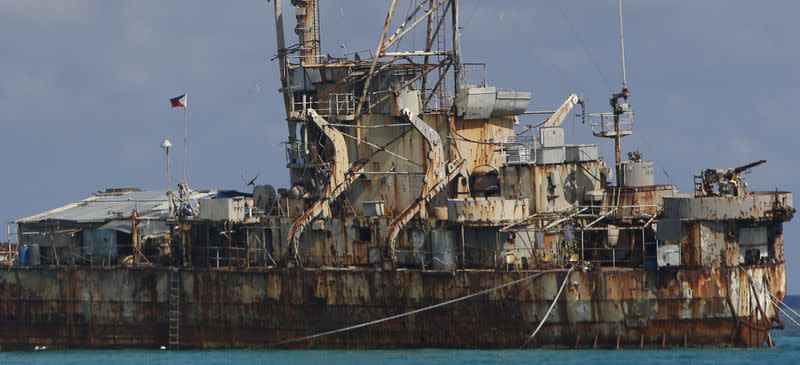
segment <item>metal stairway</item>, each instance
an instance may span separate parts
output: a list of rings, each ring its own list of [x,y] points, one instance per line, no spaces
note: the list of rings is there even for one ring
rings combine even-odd
[[[170,305],[169,314],[169,347],[174,349],[179,347],[180,341],[180,298],[181,286],[180,273],[176,270],[172,270],[170,274],[169,305]]]

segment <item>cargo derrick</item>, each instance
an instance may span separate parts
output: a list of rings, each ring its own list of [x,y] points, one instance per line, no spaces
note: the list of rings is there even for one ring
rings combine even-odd
[[[621,91],[611,96],[611,113],[585,113],[586,105],[573,93],[554,111],[528,112],[531,93],[495,88],[486,78],[485,66],[461,61],[457,0],[422,0],[403,17],[395,17],[398,1],[392,0],[376,48],[335,57],[322,54],[318,0],[292,0],[299,43],[286,47],[281,0],[274,0],[278,56],[288,133],[285,149],[290,182],[287,189],[256,185],[251,196],[226,197],[222,192],[192,192],[183,182],[176,207],[145,192],[110,191],[74,204],[17,221],[21,247],[37,252],[32,270],[0,270],[0,286],[8,288],[0,301],[11,319],[31,313],[29,322],[46,323],[51,330],[0,318],[6,333],[25,333],[26,338],[0,336],[0,346],[25,346],[45,338],[48,346],[148,346],[167,343],[188,347],[518,347],[540,330],[530,346],[583,347],[760,346],[771,343],[770,330],[781,325],[778,305],[786,293],[783,224],[794,216],[791,192],[749,192],[741,175],[764,161],[730,169],[707,169],[695,178],[695,194],[680,193],[675,186],[655,184],[654,164],[633,151],[623,161],[621,141],[634,121],[625,69]],[[567,145],[562,121],[579,105],[597,137],[614,139],[614,168],[606,165],[595,144]],[[87,299],[79,294],[126,280],[140,284],[142,291],[98,292]],[[403,38],[425,24],[424,49],[401,50]],[[109,204],[133,204],[139,212],[85,220],[89,212],[113,212]],[[105,251],[111,229],[125,231],[133,247]],[[82,308],[122,305],[105,323]],[[58,288],[34,295],[25,285],[45,280]],[[516,131],[522,117],[544,114],[543,122]],[[69,320],[52,320],[47,303],[58,303]],[[135,322],[138,333],[118,329]],[[448,310],[425,311],[445,303]],[[529,277],[529,283],[505,287]]]
[[[329,179],[324,185],[317,200],[305,211],[301,217],[297,218],[289,229],[287,238],[292,250],[294,262],[299,264],[299,244],[301,234],[312,220],[318,217],[330,219],[330,207],[331,201],[337,198],[357,179],[358,173],[362,171],[365,161],[357,161],[351,166],[349,162],[344,137],[325,120],[312,109],[306,109],[307,121],[312,122],[331,144],[328,148],[329,152],[330,170],[325,172]]]

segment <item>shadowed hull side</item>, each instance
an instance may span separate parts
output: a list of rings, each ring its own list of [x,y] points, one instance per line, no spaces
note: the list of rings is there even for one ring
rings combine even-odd
[[[180,348],[266,347],[273,343],[388,317],[501,285],[532,274],[528,272],[468,271],[464,272],[345,270],[328,269],[278,270],[256,272],[200,270],[182,271]],[[768,318],[776,319],[775,309],[763,293],[754,296],[747,275],[737,268],[714,270],[687,270],[649,272],[625,269],[573,272],[557,305],[531,346],[540,347],[626,347],[764,346],[772,322],[760,319],[757,299]],[[90,268],[34,269],[13,269],[0,271],[0,345],[4,349],[46,346],[50,348],[77,347],[157,347],[168,344],[169,320],[169,269],[94,269]],[[520,284],[429,311],[364,328],[280,346],[298,348],[398,348],[423,347],[476,348],[515,348],[521,346],[547,311],[567,271],[545,274]],[[783,264],[751,267],[752,278],[762,278],[781,299],[786,291]]]

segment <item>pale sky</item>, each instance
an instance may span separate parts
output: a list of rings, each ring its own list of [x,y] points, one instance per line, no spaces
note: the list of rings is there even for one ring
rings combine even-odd
[[[286,137],[277,73],[272,5],[262,0],[213,1],[183,0],[161,1],[20,0],[0,2],[0,155],[3,159],[0,186],[0,220],[6,222],[77,200],[108,187],[132,186],[157,190],[166,186],[161,143],[167,137],[175,144],[176,163],[180,163],[182,112],[170,109],[168,99],[189,90],[190,152],[190,187],[248,190],[244,181],[260,173],[258,182],[283,187],[289,182],[281,143]],[[800,173],[796,168],[797,101],[800,96],[800,35],[795,24],[800,2],[789,0],[627,0],[626,5],[626,37],[629,83],[637,119],[633,136],[624,140],[623,151],[638,150],[657,163],[657,183],[673,183],[685,191],[692,190],[692,175],[707,167],[729,167],[761,159],[769,161],[746,177],[754,189],[800,191]],[[489,82],[498,87],[533,91],[532,109],[553,109],[573,91],[587,98],[591,112],[607,111],[609,94],[619,88],[621,78],[615,0],[565,0],[491,1],[461,0],[464,62],[487,62]],[[375,48],[388,1],[322,1],[323,52],[338,56],[347,51]],[[789,293],[800,293],[799,222],[785,225]],[[613,158],[610,142],[592,139],[588,126],[569,119],[565,124],[569,143],[599,143],[607,159]],[[287,36],[292,37],[293,14],[287,6]],[[398,13],[404,16],[408,3],[402,0]]]

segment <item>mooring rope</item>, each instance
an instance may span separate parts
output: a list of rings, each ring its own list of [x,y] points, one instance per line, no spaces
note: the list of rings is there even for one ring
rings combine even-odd
[[[482,295],[505,288],[516,285],[522,282],[536,278],[548,273],[563,271],[563,269],[555,269],[541,272],[527,276],[523,278],[488,289],[457,298],[433,305],[421,308],[400,314],[372,321],[312,335],[268,344],[267,347],[273,347],[291,343],[308,341],[317,338],[353,330],[412,315],[458,302]],[[570,273],[574,268],[569,270]]]
[[[525,342],[520,348],[526,347],[530,341],[534,338],[541,328],[546,321],[562,293],[570,276],[571,272],[575,269],[574,265],[567,273],[565,278],[560,287],[558,292],[553,300],[551,305],[546,313],[544,317],[537,327]]]
[[[800,327],[800,323],[796,320],[788,313],[777,303],[776,304],[775,300],[771,299],[772,302],[775,307],[779,310],[788,318],[799,327]]]
[[[783,306],[790,311],[800,318],[800,314],[791,307],[787,305],[773,294],[769,292],[768,293],[772,298]]]
[[[773,305],[795,324],[800,328],[800,323],[789,314],[781,307],[785,307],[800,317],[798,313],[784,303],[767,289],[766,287],[758,285],[752,277],[750,273],[740,266],[739,268],[746,273],[751,284],[755,287],[759,289],[763,292],[768,294]]]

